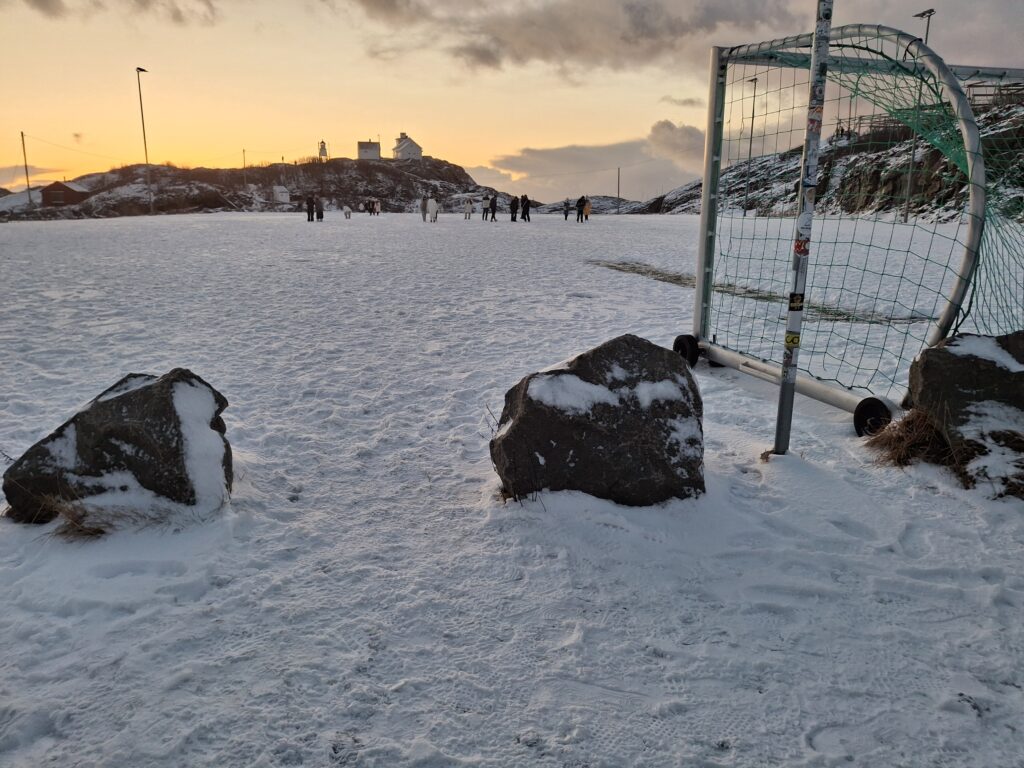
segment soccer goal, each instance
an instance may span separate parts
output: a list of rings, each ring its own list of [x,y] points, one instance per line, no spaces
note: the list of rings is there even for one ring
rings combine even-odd
[[[697,355],[774,382],[781,381],[786,346],[800,346],[796,391],[855,413],[858,435],[887,422],[906,389],[910,363],[921,350],[961,328],[1008,333],[1024,314],[1024,241],[1021,237],[1024,181],[1016,180],[1017,195],[993,193],[986,184],[985,135],[1014,135],[996,160],[1001,182],[1021,171],[1021,123],[1024,107],[1012,100],[1015,86],[1024,81],[1024,71],[950,67],[916,36],[882,26],[852,25],[831,29],[820,123],[813,233],[801,303],[803,326],[796,338],[786,332],[794,257],[794,231],[811,86],[812,33],[730,48],[713,48],[693,334],[679,337],[676,349],[695,361]],[[977,116],[968,95],[972,85],[1003,88],[1010,96]]]

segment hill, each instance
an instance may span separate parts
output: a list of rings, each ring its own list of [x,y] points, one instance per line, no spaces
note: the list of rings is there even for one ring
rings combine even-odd
[[[251,211],[291,211],[301,207],[307,194],[322,196],[330,209],[348,205],[357,211],[360,203],[372,198],[379,199],[385,212],[417,211],[422,196],[434,197],[445,211],[461,211],[466,198],[479,202],[483,196],[499,195],[499,208],[506,211],[510,195],[477,184],[462,167],[433,157],[420,160],[366,160],[334,159],[326,162],[280,163],[242,169],[181,168],[170,165],[151,165],[149,169],[156,213],[183,213],[228,210]],[[146,166],[140,164],[82,176],[73,181],[93,194],[79,205],[29,208],[25,191],[2,200],[0,211],[13,217],[29,219],[84,218],[141,215],[149,212],[149,196],[146,183]],[[33,197],[38,204],[38,190],[33,188]]]
[[[902,209],[907,166],[914,146],[909,129],[886,127],[864,135],[823,141],[820,152],[817,209],[824,213],[877,213]],[[750,208],[762,216],[791,215],[796,206],[796,186],[803,147],[797,147],[775,154],[754,157],[751,163],[739,162],[723,171],[719,188],[723,199],[735,201],[748,194]],[[1017,104],[978,110],[976,117],[985,148],[988,188],[998,189],[1001,206],[1017,217],[1024,208],[1024,162],[1007,160],[1007,147],[1024,147],[1024,105]],[[960,172],[938,149],[917,142],[912,211],[917,215],[957,216],[963,207],[965,188],[947,182]],[[702,181],[696,180],[650,200],[622,207],[622,213],[700,213]],[[993,152],[1001,153],[997,164],[988,160]],[[745,188],[750,167],[749,189]]]

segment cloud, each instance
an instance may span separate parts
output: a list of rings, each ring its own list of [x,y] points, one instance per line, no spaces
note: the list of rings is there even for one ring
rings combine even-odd
[[[591,0],[583,6],[576,0],[552,0],[505,5],[468,5],[462,0],[305,0],[310,4],[340,15],[353,8],[391,37],[395,46],[401,46],[409,36],[428,32],[435,45],[473,66],[495,67],[541,62],[571,71],[575,67],[605,67],[618,70],[637,65],[689,60],[691,49],[699,50],[699,61],[705,61],[708,33],[761,28],[792,31],[797,17],[788,8],[795,0]],[[22,0],[27,6],[48,17],[58,18],[103,8],[110,13],[158,14],[176,23],[215,23],[232,7],[253,16],[258,13],[258,4],[237,0]]]
[[[499,191],[506,190],[513,184],[513,178],[512,174],[487,166],[465,167],[466,171],[478,185],[483,186],[491,187]]]
[[[66,14],[68,9],[62,0],[23,0],[30,7],[46,16],[57,18]]]
[[[674,123],[668,120],[661,120],[653,125],[647,139],[651,152],[656,156],[669,159],[682,169],[695,171],[703,166],[705,135],[703,131],[693,126]]]
[[[617,171],[621,171],[622,196],[631,199],[647,199],[681,185],[699,176],[703,165],[704,134],[700,129],[663,120],[654,124],[647,137],[603,145],[573,145],[551,148],[525,148],[515,153],[496,157],[491,162],[491,172],[499,175],[495,183],[487,183],[503,191],[526,192],[536,199],[549,202],[582,194],[614,195],[616,191]],[[477,169],[470,173],[479,180]]]
[[[679,98],[666,95],[659,100],[661,103],[668,103],[679,107],[688,108],[699,108],[705,106],[705,100],[700,98],[689,98],[687,97]]]
[[[127,11],[134,13],[160,15],[177,24],[182,25],[191,23],[212,24],[219,20],[220,14],[219,4],[225,0],[77,0],[22,0],[27,6],[50,18],[61,18],[76,14],[94,12],[98,10]]]
[[[509,4],[468,4],[463,0],[301,0],[305,6],[335,13],[358,26],[367,45],[391,56],[418,51],[427,44],[475,67],[498,68],[541,62],[583,82],[589,69],[627,70],[645,66],[662,67],[678,74],[704,76],[709,46],[759,41],[809,31],[813,25],[813,4],[805,0],[588,0],[530,0]],[[935,0],[937,12],[931,27],[931,39],[938,53],[953,63],[1001,64],[987,52],[1014,50],[1020,27],[1005,21],[1019,16],[1020,0],[976,0],[970,3]],[[258,18],[262,5],[270,0],[15,0],[51,19],[99,11],[158,15],[180,24],[217,22],[231,11]],[[921,20],[912,18],[903,4],[885,0],[851,0],[838,6],[834,24],[861,22],[886,25],[923,35]],[[361,25],[349,14],[354,10],[370,23]]]
[[[24,179],[25,169],[24,165],[0,166],[0,186],[7,187],[10,185],[23,185]],[[32,178],[42,175],[60,173],[62,169],[50,168],[28,165],[28,175]]]
[[[735,0],[672,2],[659,0],[592,0],[582,7],[577,0],[552,0],[542,4],[524,4],[508,11],[500,7],[466,14],[463,3],[436,2],[432,12],[403,18],[402,22],[433,25],[438,33],[455,39],[448,50],[471,65],[494,67],[523,64],[536,61],[572,71],[577,66],[622,69],[632,66],[691,60],[691,49],[698,48],[700,61],[706,60],[706,34],[723,28],[750,29],[760,26],[781,28],[796,21],[788,9],[789,0]]]

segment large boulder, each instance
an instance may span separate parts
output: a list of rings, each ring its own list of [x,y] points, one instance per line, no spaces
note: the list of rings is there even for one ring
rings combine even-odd
[[[492,460],[508,497],[519,498],[541,490],[577,490],[626,505],[648,505],[674,498],[695,497],[704,491],[702,405],[699,390],[686,362],[680,355],[633,335],[622,335],[556,367],[528,375],[507,393],[497,433],[489,444]]]
[[[85,408],[25,452],[3,475],[3,492],[10,505],[6,516],[23,523],[48,523],[68,507],[79,511],[112,508],[147,519],[150,509],[177,505],[198,513],[209,513],[221,507],[227,499],[232,485],[232,460],[221,412],[229,405],[224,397],[194,373],[179,367],[160,377],[147,374],[129,374],[95,398]]]
[[[1024,330],[996,337],[967,334],[954,337],[921,353],[911,366],[908,398],[909,404],[926,415],[927,419],[949,447],[951,462],[967,484],[993,483],[999,495],[1008,494],[1024,497]]]

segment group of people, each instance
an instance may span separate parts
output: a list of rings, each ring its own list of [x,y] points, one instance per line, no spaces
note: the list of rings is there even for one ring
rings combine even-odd
[[[531,221],[530,214],[532,203],[528,195],[524,194],[519,197],[510,197],[509,208],[512,221]],[[324,200],[318,196],[310,194],[306,199],[307,221],[324,221]],[[434,198],[423,195],[420,204],[420,211],[423,221],[437,222],[440,206]],[[482,221],[497,221],[498,196],[488,196],[481,201]],[[588,221],[592,208],[590,199],[585,196],[581,196],[576,202],[577,222]],[[381,200],[376,198],[369,198],[359,204],[358,210],[367,212],[371,215],[381,215]],[[463,204],[464,219],[470,220],[475,207],[473,201],[467,198]],[[572,208],[570,199],[566,198],[562,207],[565,220],[567,220]],[[351,218],[352,210],[347,204],[342,210],[346,219]]]
[[[585,196],[581,195],[575,205],[577,213],[576,221],[581,223],[589,220],[589,216],[592,209],[591,201]],[[565,220],[567,220],[571,209],[570,198],[566,198],[563,204],[563,212]]]
[[[319,196],[313,195],[308,195],[305,202],[307,215],[307,222],[313,222],[315,214],[315,221],[322,222],[324,218],[324,205],[323,201]]]
[[[524,194],[520,197],[512,196],[509,203],[509,209],[512,222],[518,221],[531,222],[530,213],[532,203],[528,195]],[[481,205],[482,221],[496,221],[498,201],[498,196],[484,196]],[[465,218],[470,219],[474,204],[468,199],[464,205]]]
[[[437,223],[439,208],[437,201],[433,198],[428,198],[425,194],[420,201],[420,210],[424,223],[429,217],[430,223]]]

